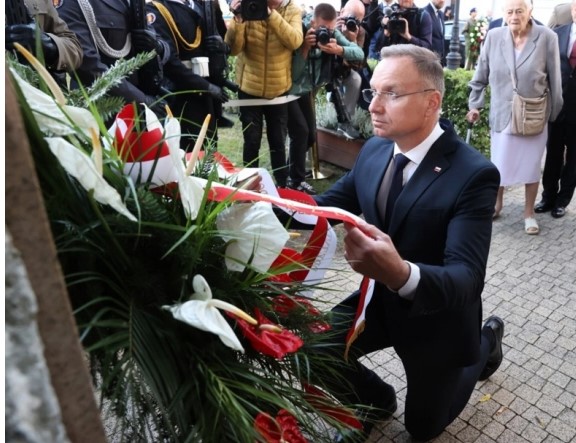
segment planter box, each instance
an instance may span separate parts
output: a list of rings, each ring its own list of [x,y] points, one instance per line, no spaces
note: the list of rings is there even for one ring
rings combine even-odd
[[[362,146],[365,141],[364,139],[358,139],[350,140],[340,135],[334,130],[317,127],[317,136],[318,154],[319,160],[327,162],[341,167],[347,169],[351,169]]]

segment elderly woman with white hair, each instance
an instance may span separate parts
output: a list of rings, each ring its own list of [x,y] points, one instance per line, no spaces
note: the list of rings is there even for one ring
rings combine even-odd
[[[494,29],[488,33],[478,61],[478,65],[470,85],[468,121],[475,122],[480,118],[480,110],[484,105],[484,91],[489,85],[491,92],[489,122],[491,129],[491,160],[497,167],[501,175],[501,183],[495,208],[494,217],[499,217],[503,204],[504,187],[521,184],[525,184],[524,231],[531,236],[539,233],[539,227],[535,217],[534,209],[541,173],[541,165],[547,138],[547,125],[543,124],[543,131],[534,135],[521,135],[513,134],[512,125],[512,108],[513,92],[515,88],[521,97],[536,98],[548,93],[548,102],[545,114],[545,121],[553,121],[559,113],[563,104],[558,40],[556,34],[546,27],[535,24],[531,18],[532,8],[530,0],[506,0],[503,9],[504,19],[508,26]]]

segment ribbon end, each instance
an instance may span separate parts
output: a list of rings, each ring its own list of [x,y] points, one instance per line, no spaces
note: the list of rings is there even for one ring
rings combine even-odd
[[[350,348],[353,343],[364,330],[365,328],[365,322],[363,319],[357,326],[357,327],[350,331],[350,333],[346,341],[346,345],[344,353],[344,360],[348,363],[348,359]]]

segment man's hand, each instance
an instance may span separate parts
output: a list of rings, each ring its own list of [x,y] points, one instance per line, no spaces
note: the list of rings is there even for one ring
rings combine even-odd
[[[325,45],[319,44],[318,46],[321,50],[322,51],[326,53],[339,56],[343,56],[344,52],[344,48],[337,43],[336,39],[332,38],[329,43]]]
[[[408,41],[410,41],[412,37],[410,33],[409,32],[409,28],[408,21],[403,17],[402,16],[399,20],[405,21],[403,22],[405,23],[404,32],[398,35],[402,36],[401,37]]]
[[[344,36],[346,39],[353,43],[357,43],[358,35],[360,30],[360,26],[356,26],[356,31],[350,31],[347,27],[345,21],[345,17],[341,16],[340,15],[337,19],[336,26]]]
[[[313,28],[309,28],[304,37],[303,43],[301,49],[307,54],[311,48],[313,48],[317,45],[316,30]]]
[[[36,33],[40,33],[40,43],[41,43],[44,60],[47,65],[51,65],[56,63],[58,59],[59,53],[58,49],[56,45],[49,35],[39,29],[34,22],[27,24],[22,24],[7,26],[5,28],[5,48],[8,50],[14,50],[14,43],[19,43],[38,57],[36,53]]]
[[[137,30],[133,30],[131,33],[132,44],[136,52],[151,52],[153,49],[161,59],[162,58],[164,50],[163,46],[159,41],[156,35],[152,31],[144,29],[139,29]]]
[[[344,239],[345,257],[354,271],[380,282],[394,290],[402,288],[410,276],[410,267],[402,258],[397,251],[390,237],[374,226],[367,223],[362,223],[357,228],[345,222],[346,235]]]

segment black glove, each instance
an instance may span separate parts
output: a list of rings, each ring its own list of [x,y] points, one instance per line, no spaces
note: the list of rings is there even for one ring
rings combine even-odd
[[[226,103],[229,99],[229,98],[225,90],[215,85],[210,83],[208,87],[208,92],[214,100],[215,100],[221,103]]]
[[[230,54],[230,48],[224,41],[221,36],[217,35],[212,35],[204,38],[204,46],[207,52],[212,53],[228,55]]]
[[[131,31],[132,44],[134,48],[135,52],[150,52],[154,49],[160,58],[162,58],[164,51],[164,46],[160,42],[155,33],[150,30],[146,29],[140,29]]]
[[[36,24],[33,22],[28,24],[20,24],[8,26],[5,27],[5,48],[9,50],[15,49],[14,47],[14,43],[19,43],[38,57],[38,54],[35,54],[36,44],[36,36],[37,28]],[[42,31],[38,31],[40,34],[40,40],[43,55],[46,65],[51,65],[57,62],[59,54],[58,48],[52,39],[47,34]]]

